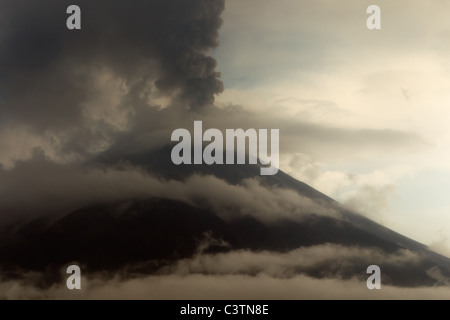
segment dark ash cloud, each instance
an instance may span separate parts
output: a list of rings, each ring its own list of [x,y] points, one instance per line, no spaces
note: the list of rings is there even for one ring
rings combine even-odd
[[[128,2],[119,0],[99,1],[80,0],[76,1],[45,0],[32,2],[23,0],[13,1],[6,0],[0,3],[0,10],[2,18],[2,31],[0,35],[0,115],[3,120],[15,123],[25,123],[38,130],[61,129],[82,124],[84,103],[98,94],[94,85],[94,79],[99,70],[108,70],[124,81],[130,88],[139,83],[147,83],[146,89],[152,88],[152,93],[181,99],[187,108],[196,110],[213,103],[215,95],[223,90],[222,82],[218,79],[219,73],[215,71],[216,63],[215,59],[207,55],[208,50],[218,45],[218,30],[222,23],[220,15],[224,8],[224,0],[155,0],[151,1],[139,0]],[[80,5],[82,13],[82,30],[70,31],[66,28],[66,8],[72,4]]]
[[[240,108],[206,108],[213,105],[214,96],[223,90],[214,58],[208,55],[208,50],[218,45],[218,33],[222,23],[221,14],[224,9],[224,0],[160,0],[127,2],[120,0],[77,1],[45,0],[37,2],[4,0],[0,4],[1,25],[0,43],[0,146],[5,147],[5,152],[0,155],[0,163],[9,168],[18,160],[29,160],[32,156],[32,148],[42,148],[47,156],[59,163],[86,159],[110,148],[120,154],[161,146],[169,143],[170,133],[177,128],[192,126],[193,120],[204,119],[205,126],[219,128],[280,128],[282,152],[304,152],[339,158],[362,148],[361,154],[372,156],[381,149],[398,150],[400,146],[407,151],[423,144],[421,138],[409,133],[390,131],[362,130],[357,131],[319,126],[305,122],[248,112]],[[80,6],[82,14],[82,30],[69,31],[66,27],[66,8],[72,4]]]

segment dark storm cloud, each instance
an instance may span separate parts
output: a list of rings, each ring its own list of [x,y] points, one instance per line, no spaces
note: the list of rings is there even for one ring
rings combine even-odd
[[[76,1],[44,0],[40,1],[6,0],[0,3],[1,20],[0,47],[0,115],[5,121],[24,122],[38,129],[61,129],[71,125],[79,125],[83,118],[82,104],[96,94],[92,84],[92,77],[99,68],[107,68],[130,84],[144,81],[148,84],[152,83],[155,91],[165,94],[177,95],[188,109],[198,109],[213,102],[214,95],[222,91],[223,86],[215,69],[216,61],[207,54],[207,50],[218,45],[218,30],[222,22],[220,15],[224,8],[224,0],[176,0],[92,1],[82,0]],[[82,14],[82,30],[69,31],[66,27],[67,7],[73,4],[80,6]]]

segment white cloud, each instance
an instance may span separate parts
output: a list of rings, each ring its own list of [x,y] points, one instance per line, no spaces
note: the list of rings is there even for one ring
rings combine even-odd
[[[446,232],[443,231],[446,230],[446,227],[442,227],[438,233],[438,239],[434,241],[429,244],[429,249],[445,256],[450,257],[450,247],[449,242],[450,244],[448,237],[446,236]]]
[[[320,268],[323,277],[331,277],[336,276],[333,272],[339,273],[339,270],[357,268],[368,261],[381,265],[394,265],[398,267],[417,264],[421,259],[420,255],[408,250],[400,250],[394,253],[390,254],[374,248],[345,247],[340,245],[330,244],[323,244],[309,247],[305,247],[282,253],[264,251],[260,252],[254,252],[247,250],[242,250],[216,254],[199,254],[189,259],[180,260],[174,265],[162,270],[163,273],[187,275],[192,274],[224,275],[231,274],[257,275],[262,274],[277,278],[291,278],[302,272],[308,272]],[[365,277],[364,273],[360,274]]]
[[[450,293],[449,287],[419,288],[401,288],[383,285],[381,290],[368,290],[365,281],[352,280],[316,279],[301,275],[288,279],[275,278],[265,275],[255,276],[229,275],[225,276],[197,275],[182,276],[178,275],[171,276],[151,276],[123,281],[116,279],[108,281],[89,280],[83,283],[81,291],[72,291],[62,286],[55,286],[47,290],[35,288],[12,281],[0,283],[0,298],[7,299],[145,299],[158,300],[163,299],[206,300],[214,299],[221,300],[225,299],[236,300],[257,300],[261,299],[272,300],[289,300],[306,299],[311,300],[332,299],[343,300],[352,299],[361,300],[394,299],[410,299],[415,300],[432,299],[447,300]]]
[[[391,184],[376,187],[372,185],[364,185],[355,191],[347,193],[346,198],[343,202],[343,205],[355,211],[365,215],[375,221],[379,222],[383,222],[382,216],[387,214],[390,211],[388,203],[389,199],[395,192],[395,186]]]

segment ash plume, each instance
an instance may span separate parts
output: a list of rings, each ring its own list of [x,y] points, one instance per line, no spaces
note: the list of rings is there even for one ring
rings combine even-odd
[[[223,91],[223,85],[219,78],[220,74],[215,71],[216,60],[208,55],[208,50],[218,45],[218,30],[222,23],[220,15],[224,8],[224,0],[161,0],[147,1],[143,0],[125,1],[119,0],[75,1],[45,0],[39,1],[5,0],[0,2],[1,29],[0,34],[0,117],[3,123],[14,125],[23,124],[40,133],[50,129],[66,131],[70,128],[78,129],[86,120],[85,104],[100,94],[93,84],[93,78],[102,70],[107,70],[120,78],[125,85],[131,88],[141,83],[140,95],[148,91],[153,95],[166,96],[173,101],[180,100],[187,109],[198,110],[214,102],[214,95]],[[81,30],[67,30],[66,20],[70,16],[65,11],[70,4],[81,7]]]

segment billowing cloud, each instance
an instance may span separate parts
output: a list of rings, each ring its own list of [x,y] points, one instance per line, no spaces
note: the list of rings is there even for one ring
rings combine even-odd
[[[4,1],[1,8],[4,26],[1,39],[0,56],[2,63],[2,81],[8,94],[2,96],[2,113],[13,119],[29,120],[43,126],[64,126],[81,118],[82,103],[98,94],[92,88],[92,78],[101,66],[121,77],[126,83],[153,82],[157,90],[164,92],[178,90],[187,107],[198,108],[213,102],[213,96],[223,89],[221,82],[217,79],[219,75],[215,70],[216,60],[206,55],[209,49],[218,45],[218,30],[222,23],[220,15],[224,8],[224,0],[196,0],[188,4],[183,1],[136,1],[132,4],[121,1],[98,1],[94,2],[81,0],[75,2],[47,0],[36,3],[18,1]],[[66,27],[66,9],[71,4],[76,4],[82,9],[82,31],[69,31]]]
[[[224,0],[197,0],[189,2],[175,0],[135,1],[131,3],[120,1],[63,1],[47,0],[38,2],[14,1],[1,1],[2,29],[0,36],[0,116],[2,128],[0,135],[0,145],[9,142],[8,155],[2,154],[0,161],[9,168],[16,159],[28,159],[32,148],[39,146],[57,160],[73,160],[107,149],[111,144],[114,134],[130,127],[133,119],[145,117],[140,112],[144,108],[157,108],[178,103],[183,110],[200,110],[214,101],[214,96],[224,89],[216,69],[216,60],[208,54],[208,50],[218,45],[218,30],[222,23],[220,15],[224,8]],[[82,30],[68,30],[66,26],[66,7],[76,4],[81,8]]]

